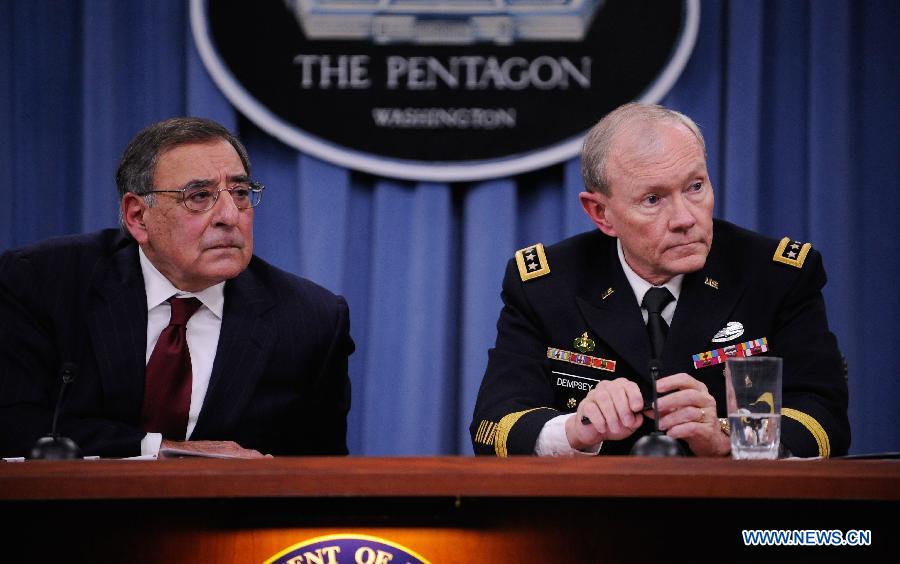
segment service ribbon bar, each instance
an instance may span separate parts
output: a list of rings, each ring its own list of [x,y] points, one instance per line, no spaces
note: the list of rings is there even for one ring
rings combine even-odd
[[[547,352],[547,358],[566,362],[578,365],[611,372],[615,372],[616,361],[615,361],[564,350],[548,347]]]
[[[695,369],[703,368],[719,364],[724,362],[729,358],[750,357],[764,353],[769,350],[766,337],[761,338],[717,349],[696,354],[692,356]]]

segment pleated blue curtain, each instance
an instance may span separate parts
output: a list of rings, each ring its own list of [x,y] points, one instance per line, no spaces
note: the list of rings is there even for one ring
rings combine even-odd
[[[256,253],[281,267],[312,279],[347,297],[357,349],[350,362],[353,393],[349,441],[352,454],[413,455],[470,453],[468,425],[500,307],[499,290],[505,264],[517,248],[539,241],[548,244],[592,227],[577,204],[581,183],[578,159],[513,178],[449,185],[378,178],[331,165],[279,143],[239,115],[212,83],[193,44],[184,0],[157,0],[153,2],[2,0],[0,8],[0,168],[8,174],[0,216],[0,251],[58,234],[89,231],[117,224],[114,169],[125,143],[145,124],[177,114],[212,117],[240,134],[250,152],[255,176],[269,187],[256,219]],[[900,385],[894,371],[900,305],[892,283],[900,274],[898,231],[900,156],[898,4],[887,1],[703,1],[697,48],[681,78],[663,102],[696,118],[706,135],[718,216],[773,236],[809,240],[823,252],[830,279],[826,292],[830,321],[849,363],[854,452],[900,450],[900,430],[893,406],[900,404]]]

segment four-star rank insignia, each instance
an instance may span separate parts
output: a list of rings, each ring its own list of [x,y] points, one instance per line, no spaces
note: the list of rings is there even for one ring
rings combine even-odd
[[[773,261],[782,263],[797,268],[802,268],[805,260],[812,246],[810,243],[803,243],[799,241],[794,241],[785,236],[780,242],[773,256]]]
[[[582,335],[574,340],[573,345],[575,349],[581,353],[588,353],[594,351],[595,347],[595,341],[589,338],[588,333],[585,331]]]
[[[550,273],[550,268],[547,261],[543,245],[540,243],[533,245],[517,251],[515,257],[520,276],[523,282],[546,275]]]

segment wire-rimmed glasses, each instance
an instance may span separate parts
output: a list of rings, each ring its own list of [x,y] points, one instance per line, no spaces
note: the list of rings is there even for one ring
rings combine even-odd
[[[236,207],[241,210],[256,207],[261,201],[262,193],[265,187],[257,182],[249,181],[237,183],[226,188],[214,189],[207,186],[189,186],[181,189],[157,190],[149,190],[137,195],[144,195],[156,193],[176,193],[181,194],[181,201],[189,211],[197,213],[208,211],[214,207],[218,200],[219,194],[223,191],[229,192]]]

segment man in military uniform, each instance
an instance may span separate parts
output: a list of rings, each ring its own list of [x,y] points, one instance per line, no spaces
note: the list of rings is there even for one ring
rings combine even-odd
[[[698,456],[730,455],[725,404],[724,359],[735,356],[771,355],[783,358],[783,399],[781,437],[784,453],[804,457],[845,455],[851,442],[847,412],[848,392],[836,339],[828,328],[822,292],[826,279],[821,257],[807,242],[769,239],[712,217],[714,199],[702,134],[691,118],[659,106],[631,103],[612,111],[589,132],[582,151],[582,169],[587,191],[580,194],[581,205],[598,228],[545,248],[540,243],[518,251],[506,269],[497,337],[478,396],[470,429],[476,454],[514,455],[628,454],[636,440],[652,431],[650,361],[659,364],[659,429]]]

